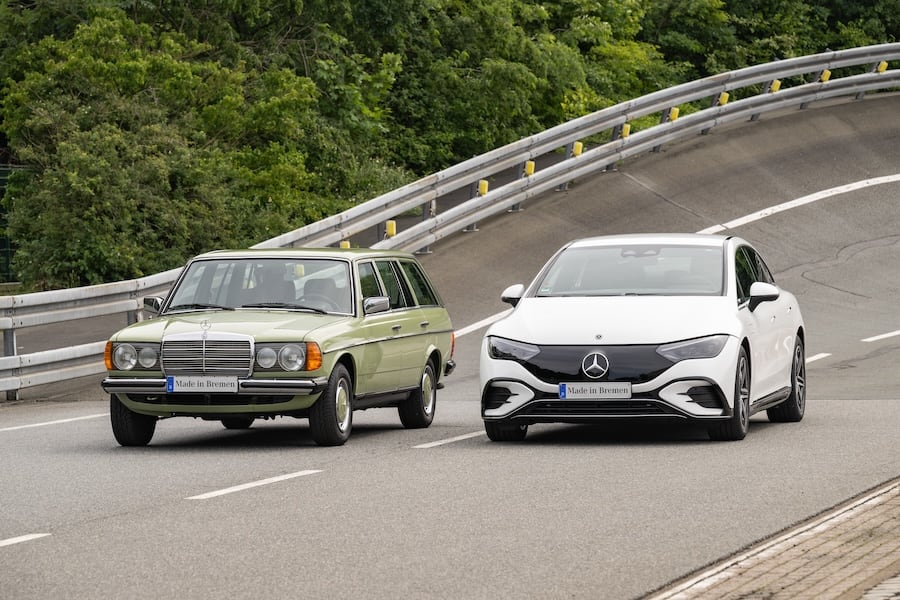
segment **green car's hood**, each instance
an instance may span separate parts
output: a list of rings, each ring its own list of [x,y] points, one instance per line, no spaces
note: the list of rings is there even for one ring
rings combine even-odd
[[[301,311],[239,309],[232,311],[204,311],[188,312],[162,316],[134,324],[113,335],[112,341],[149,342],[160,342],[164,336],[191,333],[199,334],[205,329],[211,332],[241,334],[251,336],[257,341],[276,342],[319,340],[332,337],[347,327],[354,317],[346,315],[326,315]]]

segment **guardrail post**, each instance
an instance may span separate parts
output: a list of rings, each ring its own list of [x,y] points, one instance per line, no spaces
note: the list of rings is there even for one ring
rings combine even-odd
[[[485,195],[488,190],[488,181],[483,179],[476,182],[473,182],[470,187],[470,200]],[[474,222],[464,227],[463,232],[478,232],[477,222]]]
[[[535,171],[535,162],[532,160],[527,160],[520,165],[518,170],[516,180],[521,179],[525,177],[529,177],[533,175]],[[520,212],[523,210],[520,203],[516,203],[506,211],[510,213]]]
[[[768,82],[764,94],[773,94],[779,91],[781,86],[781,82],[778,78]],[[758,120],[760,116],[760,113],[755,113],[751,116],[750,121],[754,122]]]
[[[17,352],[15,329],[5,329],[3,332],[3,356],[15,356]],[[18,389],[6,390],[6,401],[14,401],[18,400]],[[18,369],[14,369],[13,374],[18,376]]]
[[[678,107],[671,107],[662,113],[660,120],[660,124],[663,124],[677,120],[680,111]],[[656,145],[652,150],[653,153],[658,153],[661,149],[661,145]]]
[[[631,127],[629,123],[624,123],[615,126],[612,130],[610,142],[620,139],[624,139],[629,137]],[[614,162],[607,165],[601,170],[605,172],[616,171],[618,163]]]
[[[723,91],[712,98],[711,105],[711,109],[719,106],[723,106],[728,103],[729,97],[729,93]],[[701,135],[707,135],[711,128],[706,128],[701,131]]]
[[[868,73],[884,73],[887,69],[888,65],[887,61],[883,60],[879,62],[872,65]],[[855,97],[856,100],[859,100],[865,97],[865,92],[859,92]]]
[[[437,199],[433,199],[422,205],[422,221],[425,221],[436,216],[437,206]],[[426,246],[414,252],[416,254],[431,254],[430,246]]]
[[[566,147],[566,152],[565,159],[567,160],[571,158],[575,155],[575,142],[570,142]],[[569,182],[566,182],[557,186],[556,191],[567,191],[569,186]]]

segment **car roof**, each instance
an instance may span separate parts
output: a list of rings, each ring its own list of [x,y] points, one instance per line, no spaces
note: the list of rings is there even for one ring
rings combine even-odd
[[[569,243],[567,247],[574,248],[609,246],[647,244],[678,245],[694,245],[699,246],[722,247],[730,237],[714,234],[679,233],[642,233],[638,234],[625,234],[598,236],[578,239]]]
[[[373,258],[400,257],[405,258],[414,258],[412,254],[402,251],[365,248],[302,247],[296,248],[270,248],[228,249],[216,250],[197,255],[193,260],[223,259],[270,258],[288,259],[295,258],[326,258],[350,260]]]

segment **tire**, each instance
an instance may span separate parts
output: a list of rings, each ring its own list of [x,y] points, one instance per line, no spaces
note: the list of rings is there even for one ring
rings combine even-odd
[[[110,397],[110,416],[113,433],[116,440],[121,446],[146,446],[153,437],[158,417],[149,416],[136,413],[128,409],[113,393]]]
[[[721,441],[738,441],[745,438],[749,430],[750,398],[750,368],[746,351],[742,346],[736,364],[735,374],[734,409],[731,418],[709,429],[709,437],[714,440]]]
[[[336,446],[343,445],[349,437],[352,427],[352,405],[353,391],[351,378],[346,368],[343,364],[338,363],[330,375],[328,385],[319,398],[312,406],[309,413],[309,421],[311,433],[314,440],[319,446]]]
[[[484,427],[488,437],[491,441],[498,442],[512,442],[524,440],[527,434],[528,425],[521,425],[506,423],[500,423],[492,421],[484,421]]]
[[[222,425],[227,429],[232,430],[236,430],[249,429],[255,420],[253,417],[229,417],[221,420]]]
[[[803,342],[798,336],[796,341],[792,360],[791,379],[791,392],[788,398],[782,403],[767,410],[767,416],[771,422],[798,422],[802,420],[805,411],[806,395],[806,381],[805,350]]]
[[[419,388],[410,393],[409,397],[398,405],[398,411],[401,422],[406,429],[428,428],[434,419],[437,397],[437,389],[434,366],[430,360],[423,371]]]

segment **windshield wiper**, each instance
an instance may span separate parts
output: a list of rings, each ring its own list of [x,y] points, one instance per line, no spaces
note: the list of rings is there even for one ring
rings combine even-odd
[[[189,304],[181,304],[168,307],[167,312],[171,311],[182,310],[234,310],[234,308],[226,306],[214,304],[194,303]]]
[[[329,314],[325,310],[315,307],[293,303],[275,302],[263,302],[259,303],[242,304],[240,308],[278,308],[304,310],[314,312],[320,314]]]

